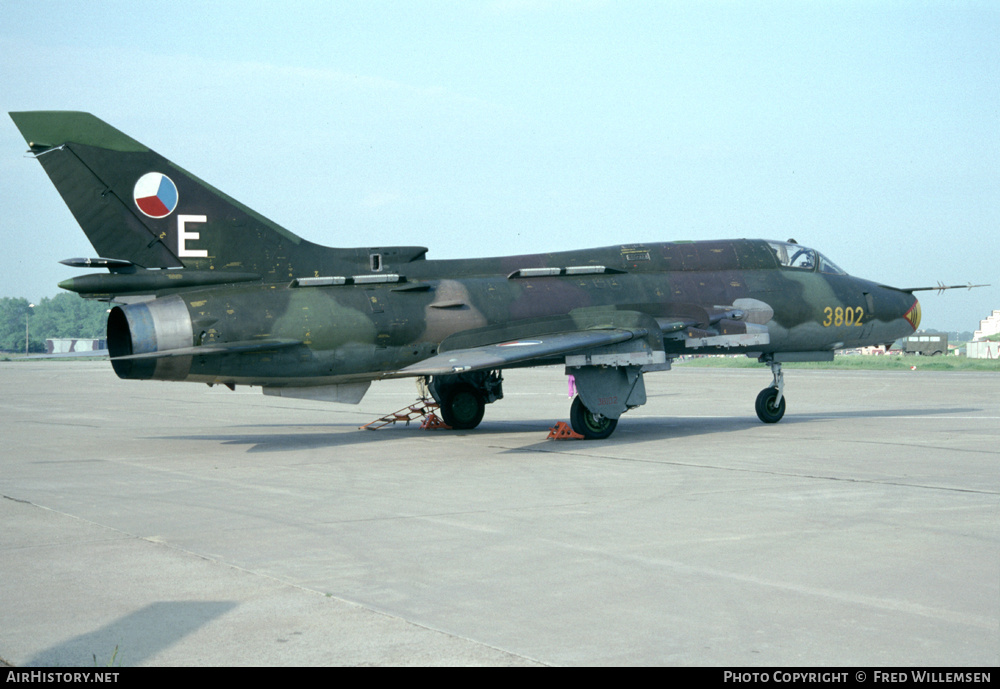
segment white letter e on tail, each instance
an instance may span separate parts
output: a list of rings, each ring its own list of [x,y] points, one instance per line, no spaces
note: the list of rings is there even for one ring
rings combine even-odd
[[[208,257],[207,250],[188,249],[186,246],[186,239],[196,240],[200,238],[200,233],[186,231],[185,227],[187,222],[198,223],[203,223],[207,221],[207,216],[203,215],[178,215],[177,219],[178,223],[178,257]]]

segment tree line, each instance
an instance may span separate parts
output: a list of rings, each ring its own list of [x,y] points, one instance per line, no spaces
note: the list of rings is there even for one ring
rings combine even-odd
[[[28,299],[6,297],[0,298],[0,351],[25,353],[26,325],[29,341],[29,351],[34,353],[45,352],[45,340],[49,338],[105,338],[108,303],[84,299],[74,294],[62,293],[52,298],[44,298],[33,304]]]

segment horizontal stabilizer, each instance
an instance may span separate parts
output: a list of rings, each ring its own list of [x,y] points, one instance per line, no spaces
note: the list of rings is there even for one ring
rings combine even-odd
[[[285,339],[269,339],[204,345],[171,349],[167,350],[113,357],[112,361],[144,360],[188,356],[207,356],[265,351],[270,351],[294,346],[302,344],[301,340]]]

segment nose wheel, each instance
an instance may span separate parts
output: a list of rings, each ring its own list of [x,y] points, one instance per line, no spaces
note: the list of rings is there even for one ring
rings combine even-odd
[[[756,404],[756,412],[760,420],[765,423],[776,423],[783,417],[785,410],[785,397],[780,397],[777,388],[769,387],[761,391],[757,397]]]
[[[755,408],[759,419],[765,423],[776,423],[781,420],[785,412],[786,405],[783,393],[783,375],[780,363],[770,362],[774,380],[773,384],[759,393],[756,400]]]

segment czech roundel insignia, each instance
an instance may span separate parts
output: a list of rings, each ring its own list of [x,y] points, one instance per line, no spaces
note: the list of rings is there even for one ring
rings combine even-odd
[[[134,188],[134,201],[141,212],[152,218],[163,218],[173,212],[177,206],[178,200],[178,193],[175,183],[163,173],[152,172],[144,175],[138,180]]]

